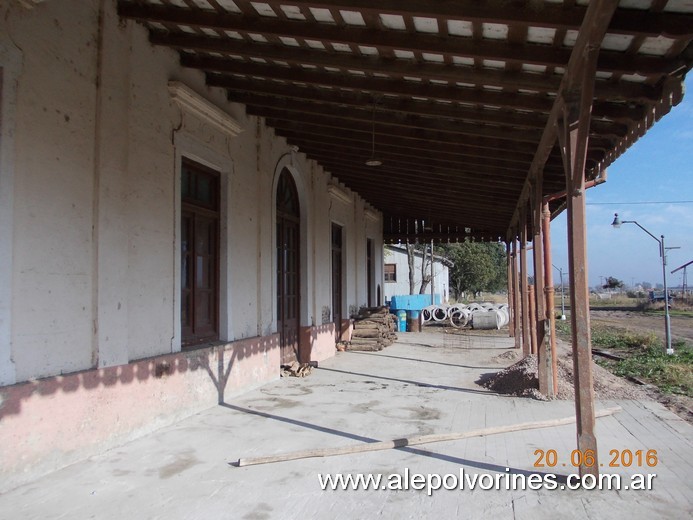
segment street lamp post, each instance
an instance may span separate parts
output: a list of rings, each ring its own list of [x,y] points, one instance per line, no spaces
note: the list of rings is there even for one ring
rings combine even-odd
[[[660,251],[660,256],[662,260],[663,281],[665,306],[665,327],[666,349],[666,354],[673,354],[674,352],[671,342],[670,317],[669,310],[669,299],[666,274],[666,254],[665,239],[664,235],[660,235],[660,239],[642,226],[637,221],[631,220],[625,220],[621,221],[616,212],[612,225],[615,228],[619,228],[624,223],[633,223],[659,243]]]

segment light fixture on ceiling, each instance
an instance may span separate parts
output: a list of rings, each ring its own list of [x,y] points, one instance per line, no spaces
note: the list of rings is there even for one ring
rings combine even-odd
[[[375,114],[376,104],[374,99],[373,105],[372,118],[372,150],[371,157],[364,163],[370,167],[376,167],[382,165],[382,161],[375,157]]]

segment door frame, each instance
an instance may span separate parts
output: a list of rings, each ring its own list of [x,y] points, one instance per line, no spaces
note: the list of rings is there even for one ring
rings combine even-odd
[[[301,241],[301,208],[300,199],[295,181],[290,171],[284,169],[280,175],[280,179],[284,176],[291,184],[291,190],[297,206],[296,213],[280,213],[278,206],[278,199],[280,184],[278,181],[275,190],[275,271],[276,292],[275,290],[277,332],[279,333],[280,363],[285,364],[299,359],[300,355],[301,323]],[[284,259],[280,260],[279,255],[285,256],[285,249],[279,247],[280,242],[286,235],[285,230],[291,226],[295,231],[295,242],[294,246],[296,267],[295,277],[296,317],[296,336],[293,359],[284,356],[285,325],[284,306],[287,294],[284,288],[284,270],[286,266]]]

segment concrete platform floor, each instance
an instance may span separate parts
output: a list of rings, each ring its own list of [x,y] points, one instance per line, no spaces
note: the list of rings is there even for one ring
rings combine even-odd
[[[569,518],[690,518],[693,511],[693,427],[655,402],[636,401],[598,402],[598,409],[619,404],[624,411],[597,421],[600,463],[608,465],[611,450],[657,450],[657,467],[602,468],[603,472],[622,474],[656,473],[653,491],[519,490],[437,490],[429,497],[425,491],[321,491],[318,473],[372,473],[384,475],[410,473],[458,474],[461,468],[470,475],[537,472],[535,450],[556,450],[559,475],[571,474],[570,455],[575,446],[575,425],[513,433],[363,454],[301,460],[238,468],[230,464],[240,458],[275,454],[300,449],[331,447],[424,434],[444,433],[572,415],[574,403],[562,401],[545,402],[496,395],[475,385],[474,381],[483,373],[493,372],[505,366],[491,360],[511,345],[509,338],[453,338],[436,333],[400,334],[400,342],[378,353],[341,352],[304,379],[284,378],[116,449],[51,474],[0,496],[0,518],[196,519],[234,518],[243,519],[466,518],[564,519]]]

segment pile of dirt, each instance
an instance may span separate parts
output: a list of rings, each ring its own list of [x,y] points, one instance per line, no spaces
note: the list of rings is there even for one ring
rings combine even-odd
[[[530,355],[501,371],[481,378],[477,383],[495,392],[509,395],[531,397],[541,400],[549,399],[538,391],[537,360],[536,355]],[[648,397],[645,390],[615,375],[593,362],[592,370],[595,393],[595,398],[603,400],[628,399],[640,399]],[[558,394],[555,399],[570,400],[575,399],[572,355],[564,348],[559,348],[558,371]],[[505,357],[508,353],[504,353],[493,359],[500,361],[501,356]]]
[[[537,360],[536,356],[529,355],[516,363],[497,373],[483,376],[477,383],[498,393],[519,396],[532,397],[541,400],[546,400],[547,398],[541,395],[538,390],[537,367]]]
[[[519,352],[515,350],[509,350],[492,358],[490,362],[497,363],[506,363],[507,361],[514,360],[518,359],[520,356]]]
[[[644,389],[628,381],[613,374],[609,371],[593,362],[592,367],[593,383],[596,398],[604,400],[629,399],[640,399],[647,398],[647,394]],[[572,354],[564,357],[559,356],[558,363],[558,399],[572,400],[575,398]]]

